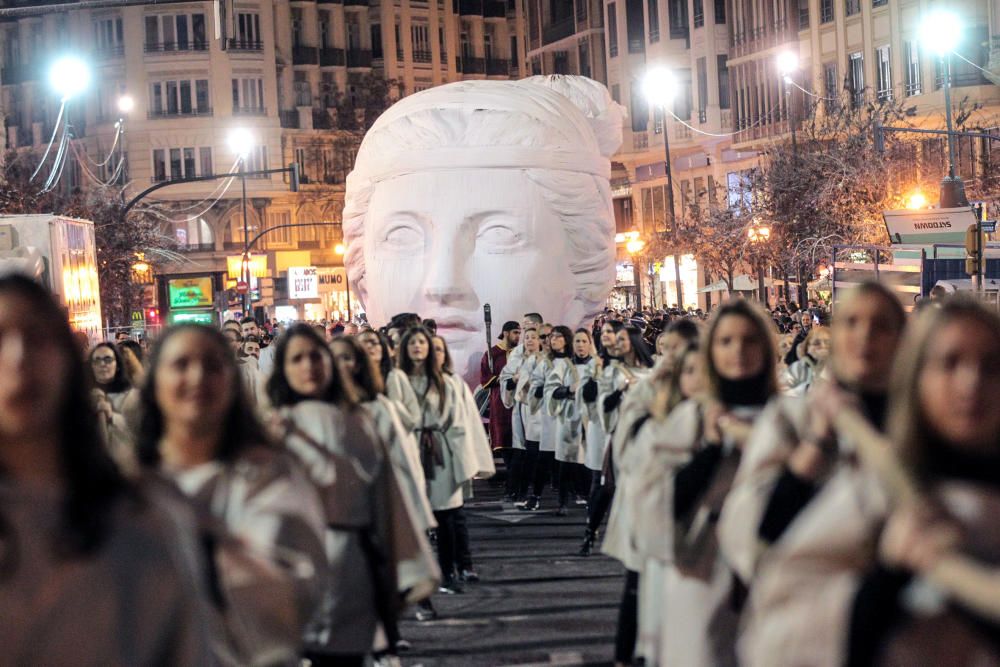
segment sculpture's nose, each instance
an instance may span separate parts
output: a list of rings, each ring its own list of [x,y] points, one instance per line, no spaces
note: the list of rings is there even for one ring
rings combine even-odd
[[[433,248],[428,260],[429,264],[424,285],[425,296],[431,303],[455,307],[464,307],[475,308],[476,300],[467,276],[467,263],[468,253],[459,252],[455,239],[440,238],[433,244]]]

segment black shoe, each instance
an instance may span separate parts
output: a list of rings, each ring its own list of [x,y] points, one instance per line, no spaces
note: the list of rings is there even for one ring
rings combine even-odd
[[[439,592],[446,594],[460,594],[464,593],[464,589],[461,585],[456,577],[451,576],[444,579],[439,587]]]
[[[540,504],[540,500],[538,496],[531,496],[526,502],[524,506],[519,507],[518,509],[524,511],[534,511],[539,509]]]
[[[568,511],[566,505],[560,505],[555,514],[555,515],[560,517],[564,517],[568,515]]]
[[[585,557],[591,555],[596,538],[596,534],[593,530],[587,529],[585,533],[585,538],[578,552],[578,556]]]
[[[416,620],[423,622],[433,620],[438,617],[436,610],[429,599],[420,602],[416,613]]]
[[[457,580],[468,583],[476,583],[480,581],[480,578],[477,572],[471,567],[461,570]]]
[[[403,639],[399,639],[396,643],[395,647],[397,652],[401,652],[408,651],[412,649],[412,644],[407,640]]]

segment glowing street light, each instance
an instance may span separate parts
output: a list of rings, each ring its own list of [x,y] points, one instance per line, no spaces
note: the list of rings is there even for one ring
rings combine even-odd
[[[64,56],[57,59],[51,66],[49,72],[49,82],[51,86],[65,101],[83,92],[89,86],[91,78],[90,69],[84,61],[74,56]]]
[[[626,249],[632,256],[642,251],[645,246],[645,242],[638,238],[627,241],[626,245]]]
[[[906,209],[915,210],[926,208],[928,203],[924,194],[920,191],[916,191],[908,197],[906,204]]]
[[[954,51],[961,41],[962,29],[962,23],[957,15],[946,10],[936,9],[928,14],[921,23],[918,31],[919,41],[941,58]]]
[[[131,113],[134,108],[135,104],[134,100],[131,96],[126,94],[119,97],[117,104],[119,110],[123,115]]]
[[[342,243],[338,243],[335,247],[334,252],[339,256],[343,256],[346,252],[346,246]]]
[[[641,86],[643,95],[650,104],[664,108],[673,102],[677,92],[678,86],[676,78],[670,70],[664,67],[655,67],[648,70],[643,78]]]
[[[783,77],[786,83],[790,83],[791,75],[799,70],[799,58],[793,51],[783,51],[776,56],[776,64],[779,72]]]
[[[248,128],[236,128],[231,130],[228,136],[227,142],[230,148],[239,158],[244,159],[249,155],[254,143],[254,137]]]
[[[769,226],[763,225],[756,225],[756,224],[748,228],[748,237],[750,241],[756,243],[769,241],[770,231]]]

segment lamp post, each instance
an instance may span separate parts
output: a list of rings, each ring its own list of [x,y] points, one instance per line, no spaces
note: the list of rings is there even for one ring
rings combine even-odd
[[[643,93],[648,102],[662,109],[664,123],[663,127],[665,176],[667,181],[667,204],[669,209],[671,224],[671,231],[675,247],[673,262],[675,269],[675,283],[678,308],[683,308],[683,290],[680,273],[680,259],[676,251],[678,237],[669,143],[669,135],[667,123],[668,106],[674,99],[677,89],[676,79],[669,69],[662,67],[655,67],[648,70],[643,79],[642,86]]]
[[[91,77],[91,70],[83,60],[75,56],[64,56],[55,60],[49,70],[49,82],[52,89],[60,95],[62,102],[66,102],[86,90],[90,83]]]
[[[770,231],[768,226],[760,224],[755,220],[748,229],[748,238],[752,244],[762,244],[769,241]],[[757,265],[759,300],[765,307],[769,307],[763,269],[763,263],[758,260]]]
[[[642,287],[641,272],[639,268],[640,254],[645,246],[645,242],[638,236],[638,232],[633,232],[635,235],[626,242],[626,249],[632,257],[633,263],[633,279],[635,284],[636,294],[635,311],[641,311],[642,305],[641,291]]]
[[[119,97],[117,105],[120,113],[118,124],[119,141],[118,142],[118,155],[119,159],[117,171],[119,172],[118,180],[119,184],[124,186],[127,180],[127,169],[125,159],[125,121],[126,117],[134,108],[134,100],[131,96],[126,94]]]
[[[346,262],[345,265],[345,283],[347,307],[348,319],[349,322],[353,320],[351,302],[351,296],[349,278],[346,267]],[[335,245],[335,253],[342,258],[346,255],[346,246],[342,242]]]
[[[252,133],[245,128],[238,128],[231,131],[228,140],[229,146],[238,157],[238,165],[242,191],[242,208],[244,247],[242,262],[243,281],[247,284],[247,290],[243,296],[243,311],[248,316],[250,312],[250,298],[249,289],[250,281],[249,246],[247,203],[246,174],[245,163],[254,142]]]
[[[942,180],[939,204],[941,208],[953,208],[969,206],[962,180],[955,174],[954,143],[951,97],[951,54],[961,41],[962,25],[957,15],[945,10],[934,10],[927,15],[920,25],[919,34],[920,41],[938,56],[943,80],[948,152],[948,175]]]
[[[793,76],[799,71],[799,58],[793,51],[783,51],[777,55],[776,62],[778,70],[782,76],[786,99],[786,109],[791,133],[793,160],[797,160],[797,114],[792,99]]]

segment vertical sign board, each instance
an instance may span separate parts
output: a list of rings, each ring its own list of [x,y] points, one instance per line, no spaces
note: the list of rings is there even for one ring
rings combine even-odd
[[[288,272],[288,291],[290,299],[315,299],[319,297],[319,278],[316,267],[311,266],[309,267],[289,267]]]

